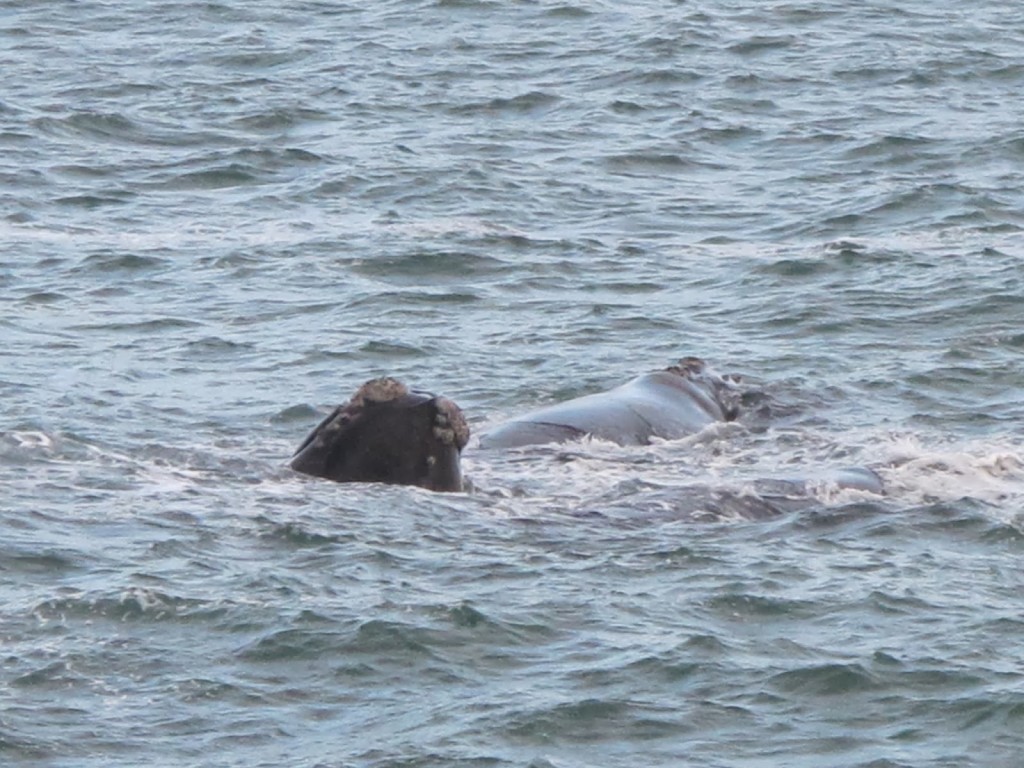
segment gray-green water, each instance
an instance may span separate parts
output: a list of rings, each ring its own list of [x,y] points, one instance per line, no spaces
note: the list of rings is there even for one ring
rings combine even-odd
[[[1018,766],[1024,749],[1024,434],[1024,6],[1016,2],[647,2],[111,3],[19,1],[0,4],[0,644],[0,762],[6,765],[295,766]],[[442,496],[405,488],[342,486],[296,477],[284,465],[318,414],[372,376],[390,373],[458,400],[476,427],[538,404],[607,387],[691,353],[754,381],[775,404],[767,429],[717,429],[695,439],[631,450],[598,443],[465,462],[477,492]],[[687,522],[649,504],[693,483],[741,491],[750,479],[849,464],[878,465],[890,491],[884,499],[822,488],[812,508],[764,522]]]

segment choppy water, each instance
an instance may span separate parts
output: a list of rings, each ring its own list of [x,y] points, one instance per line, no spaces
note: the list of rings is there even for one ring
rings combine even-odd
[[[474,2],[39,3],[21,0],[0,5],[0,488],[0,760],[6,765],[105,766],[1019,766],[1024,748],[1024,434],[1024,4],[983,2]],[[466,462],[476,493],[442,496],[405,488],[339,486],[295,476],[284,464],[323,406],[339,402],[368,377],[390,373],[458,400],[476,426],[532,406],[610,386],[691,353],[757,383],[774,402],[770,424],[639,449],[593,444]],[[812,508],[764,522],[687,522],[644,505],[692,482],[740,490],[749,479],[852,463],[879,466],[890,491],[883,499],[823,487]],[[581,504],[606,516],[565,514]]]

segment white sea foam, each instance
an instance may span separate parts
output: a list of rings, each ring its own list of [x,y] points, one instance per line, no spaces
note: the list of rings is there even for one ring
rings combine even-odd
[[[10,431],[8,435],[18,448],[30,450],[39,449],[49,450],[53,448],[54,442],[51,436],[41,431]]]
[[[698,486],[755,494],[763,492],[761,481],[789,481],[805,495],[828,507],[866,500],[897,508],[968,498],[994,505],[1024,500],[1024,446],[1010,439],[957,439],[893,433],[887,430],[866,429],[837,434],[825,431],[791,430],[751,435],[737,424],[718,424],[677,441],[659,441],[647,446],[621,446],[605,441],[589,439],[564,445],[533,446],[509,452],[470,452],[463,463],[476,488],[536,499],[540,507],[558,498],[567,503],[583,503],[603,496],[642,494],[646,490]],[[880,476],[885,493],[884,500],[869,488],[851,487],[848,478],[840,482],[839,470],[865,467]]]
[[[902,436],[892,440],[890,460],[880,470],[892,495],[910,502],[927,503],[971,498],[994,506],[1024,499],[1024,446],[1008,438],[923,441],[919,436]]]

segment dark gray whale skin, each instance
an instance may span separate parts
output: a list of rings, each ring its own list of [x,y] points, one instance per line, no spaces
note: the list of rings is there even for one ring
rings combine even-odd
[[[739,394],[734,380],[721,377],[709,370],[702,360],[690,357],[665,370],[644,374],[614,389],[558,403],[512,419],[482,435],[480,441],[481,448],[513,448],[535,444],[570,441],[590,436],[624,445],[647,445],[652,438],[677,439],[698,432],[712,423],[733,420],[737,417]]]
[[[338,407],[311,432],[297,450],[290,463],[291,468],[301,473],[341,482],[374,482],[417,486],[436,491],[462,491],[463,485],[459,454],[469,438],[469,430],[459,408],[450,400],[427,393],[411,391],[402,383],[389,377],[367,381],[348,402]]]

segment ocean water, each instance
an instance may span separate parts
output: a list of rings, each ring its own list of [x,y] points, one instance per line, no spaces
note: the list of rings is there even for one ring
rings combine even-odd
[[[1006,0],[767,1],[434,0],[427,2],[6,2],[0,9],[0,763],[15,766],[587,767],[626,766],[1020,766],[1024,740],[1024,5]],[[622,448],[597,442],[464,459],[473,492],[443,495],[407,488],[333,484],[292,474],[286,460],[321,414],[371,377],[388,374],[457,400],[477,431],[509,414],[617,384],[694,354],[760,392],[754,420],[647,447]],[[692,486],[742,494],[753,478],[807,475],[850,464],[875,467],[887,484],[884,498],[819,484],[808,507],[764,520],[680,513]]]

